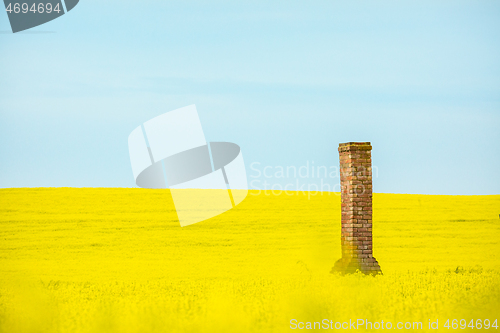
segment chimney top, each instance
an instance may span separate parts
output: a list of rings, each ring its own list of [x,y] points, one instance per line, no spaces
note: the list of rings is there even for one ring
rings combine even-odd
[[[340,143],[339,146],[338,151],[341,152],[350,151],[365,150],[369,151],[373,149],[370,142],[349,142],[347,143]]]

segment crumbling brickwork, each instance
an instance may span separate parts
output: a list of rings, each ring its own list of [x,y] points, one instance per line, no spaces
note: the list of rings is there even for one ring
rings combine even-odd
[[[342,258],[338,260],[332,270],[332,272],[353,273],[358,270],[366,274],[380,274],[381,270],[377,260],[373,257],[372,250],[372,174],[371,151],[372,147],[369,142],[350,142],[341,144],[338,149],[340,157],[341,209],[341,236]]]

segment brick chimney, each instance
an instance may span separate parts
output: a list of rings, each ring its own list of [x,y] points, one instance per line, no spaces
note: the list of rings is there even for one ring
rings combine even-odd
[[[353,273],[358,270],[366,274],[376,275],[382,273],[379,265],[372,253],[372,187],[371,146],[370,142],[350,142],[340,144],[338,148],[340,159],[341,205],[341,236],[342,258],[337,261],[331,272],[349,273]]]

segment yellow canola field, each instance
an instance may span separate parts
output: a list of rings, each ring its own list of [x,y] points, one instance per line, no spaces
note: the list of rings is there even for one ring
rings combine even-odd
[[[360,320],[393,325],[422,322],[422,329],[413,328],[409,331],[428,331],[429,320],[438,321],[440,330],[451,331],[451,319],[457,319],[458,331],[477,331],[478,327],[461,329],[459,321],[481,320],[484,330],[487,319],[491,331],[495,319],[500,320],[500,196],[445,196],[390,194],[374,194],[373,252],[385,275],[374,277],[359,275],[341,276],[328,273],[336,260],[340,258],[340,197],[338,193],[316,194],[295,192],[291,195],[254,191],[237,207],[212,219],[181,228],[168,190],[109,188],[41,188],[37,189],[0,189],[0,332],[289,332],[295,323],[323,323],[333,324]],[[357,330],[370,331],[370,326],[361,325]],[[450,329],[443,327],[449,318]]]

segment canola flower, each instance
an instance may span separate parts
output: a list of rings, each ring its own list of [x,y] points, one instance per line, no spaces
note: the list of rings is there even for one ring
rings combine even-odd
[[[335,193],[312,196],[298,192],[293,195],[274,195],[270,192],[253,192],[237,207],[215,218],[184,228],[178,225],[174,206],[167,190],[85,188],[1,189],[0,195],[0,332],[290,332],[290,321],[312,322],[324,320],[343,321],[360,318],[373,321],[422,322],[426,332],[428,319],[440,321],[440,331],[446,319],[500,319],[500,261],[498,254],[500,247],[500,196],[444,196],[385,194],[373,194],[374,215],[373,219],[374,255],[381,265],[384,276],[369,277],[359,274],[344,276],[329,274],[330,269],[340,256],[340,197]]]

